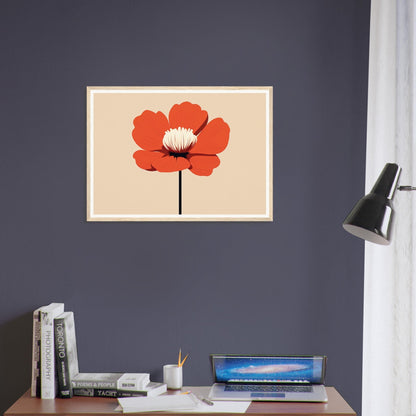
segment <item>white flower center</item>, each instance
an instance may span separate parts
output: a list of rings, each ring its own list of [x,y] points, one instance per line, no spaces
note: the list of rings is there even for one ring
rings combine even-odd
[[[173,153],[186,153],[195,145],[197,141],[197,137],[193,134],[193,130],[180,127],[173,129],[167,130],[163,138],[163,144],[166,149]]]

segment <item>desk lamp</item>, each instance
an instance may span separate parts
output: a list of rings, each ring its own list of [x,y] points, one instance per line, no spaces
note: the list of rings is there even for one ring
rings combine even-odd
[[[401,191],[409,191],[416,190],[416,187],[410,186],[397,186],[401,171],[401,169],[396,163],[387,163],[369,194],[360,199],[346,218],[343,223],[343,228],[350,233],[358,237],[371,242],[382,245],[386,245],[390,244],[391,226],[394,213],[391,202],[397,189]]]

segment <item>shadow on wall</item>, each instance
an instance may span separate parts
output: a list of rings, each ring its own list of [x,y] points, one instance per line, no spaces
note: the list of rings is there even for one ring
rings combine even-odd
[[[27,313],[0,326],[0,414],[4,413],[24,392],[30,388],[31,378],[32,322],[32,313]]]

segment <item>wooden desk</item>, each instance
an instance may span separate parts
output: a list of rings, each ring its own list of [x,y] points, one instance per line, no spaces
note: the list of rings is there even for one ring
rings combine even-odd
[[[4,416],[28,416],[47,415],[70,416],[108,416],[121,415],[121,412],[115,410],[118,404],[116,399],[112,398],[100,398],[76,397],[69,399],[43,400],[30,397],[30,391],[28,391],[9,408],[4,414]],[[334,387],[327,387],[328,403],[295,403],[273,402],[252,402],[246,412],[249,416],[274,415],[301,416],[357,416],[353,410],[336,390]],[[145,416],[151,416],[160,415],[164,413],[150,412],[152,413],[138,413],[138,415]],[[215,415],[215,413],[198,413],[198,415]],[[185,387],[185,390],[192,389]],[[229,416],[234,415],[230,413]]]

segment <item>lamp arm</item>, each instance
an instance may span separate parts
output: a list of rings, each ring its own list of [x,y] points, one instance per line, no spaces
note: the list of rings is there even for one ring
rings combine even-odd
[[[397,189],[401,191],[415,191],[416,189],[416,187],[415,186],[411,186],[407,185],[405,186],[399,186]]]

